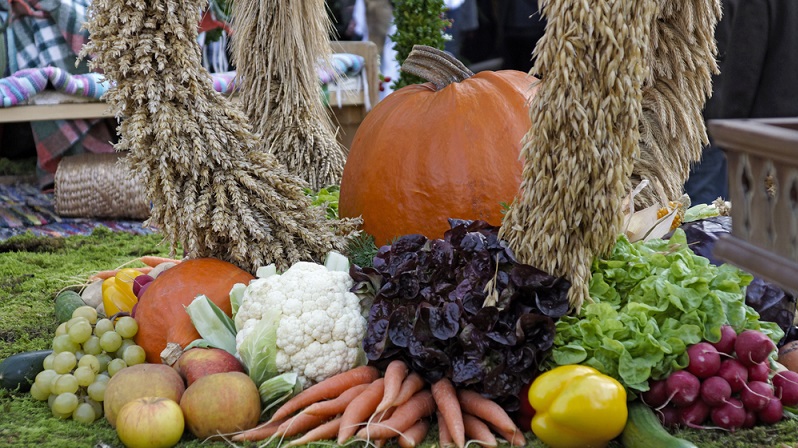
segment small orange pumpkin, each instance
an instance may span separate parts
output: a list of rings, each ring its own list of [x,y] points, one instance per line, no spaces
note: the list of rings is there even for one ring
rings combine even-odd
[[[342,177],[339,204],[341,217],[363,217],[363,230],[374,237],[378,245],[389,243],[394,237],[418,232],[430,238],[440,238],[449,227],[448,218],[480,219],[499,226],[502,218],[502,202],[510,203],[518,192],[522,177],[521,140],[530,129],[529,102],[536,90],[535,78],[523,72],[511,70],[484,71],[474,75],[460,62],[435,48],[416,46],[402,66],[402,70],[431,81],[424,84],[406,86],[383,99],[365,118],[355,134]]]
[[[213,258],[198,258],[184,261],[160,274],[148,287],[138,302],[135,316],[139,329],[134,341],[145,350],[148,363],[162,363],[161,355],[168,343],[176,343],[182,348],[200,337],[185,309],[198,295],[204,294],[228,315],[232,314],[229,292],[235,283],[248,284],[254,276],[231,263]]]

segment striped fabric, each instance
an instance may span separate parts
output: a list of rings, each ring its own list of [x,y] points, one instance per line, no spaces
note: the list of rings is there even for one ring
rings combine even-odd
[[[0,79],[0,103],[3,107],[7,107],[25,103],[33,96],[45,90],[50,85],[57,91],[67,94],[98,99],[108,90],[108,84],[100,74],[96,73],[78,74],[74,75],[64,70],[54,67],[23,69],[8,77]]]
[[[0,79],[0,107],[8,107],[26,103],[29,99],[51,86],[55,90],[62,93],[84,97],[98,99],[108,90],[110,83],[99,73],[71,74],[67,70],[50,66],[42,68],[32,68],[20,70],[10,76]],[[320,80],[323,84],[329,84],[337,78],[350,78],[355,77],[362,71],[364,60],[362,56],[351,54],[334,54],[332,67],[324,69],[318,68]],[[211,73],[212,83],[215,90],[224,94],[230,94],[236,90],[236,75],[234,71],[218,73]]]

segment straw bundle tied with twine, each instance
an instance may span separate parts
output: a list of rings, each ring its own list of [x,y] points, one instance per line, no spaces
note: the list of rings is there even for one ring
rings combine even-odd
[[[714,28],[719,16],[717,1],[696,0],[680,2],[661,0],[620,1],[541,0],[542,14],[548,18],[546,33],[536,46],[537,60],[532,72],[544,76],[530,107],[531,128],[523,143],[524,171],[519,194],[503,221],[500,234],[523,262],[569,279],[573,283],[568,296],[572,307],[578,310],[588,295],[592,259],[609,252],[622,228],[622,197],[645,178],[656,186],[635,197],[639,206],[663,203],[680,195],[692,161],[698,160],[706,135],[700,112],[711,87],[711,74],[718,69],[715,64]]]
[[[148,199],[152,201],[150,224],[159,227],[173,248],[180,242],[190,258],[211,256],[229,261],[253,272],[260,266],[274,262],[281,270],[300,260],[322,260],[329,250],[344,250],[348,233],[354,229],[356,221],[328,221],[323,208],[311,206],[311,200],[302,192],[306,183],[286,169],[251,132],[245,115],[212,89],[211,78],[201,64],[200,48],[197,42],[197,24],[204,1],[144,0],[94,0],[90,6],[87,26],[92,40],[84,47],[83,55],[93,55],[92,68],[102,70],[108,79],[115,83],[105,96],[117,117],[125,117],[120,126],[120,139],[116,150],[128,150],[127,164],[146,181]]]
[[[293,173],[306,180],[313,190],[340,183],[346,157],[345,149],[336,139],[333,125],[323,103],[316,68],[319,63],[330,64],[332,52],[328,36],[332,26],[323,0],[288,1],[284,0],[237,0],[233,2],[232,18],[234,31],[233,38],[233,59],[236,65],[240,88],[241,107],[249,117],[254,131],[267,141],[269,150]]]

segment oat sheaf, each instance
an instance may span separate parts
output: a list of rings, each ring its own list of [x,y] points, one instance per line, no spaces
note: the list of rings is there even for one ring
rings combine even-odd
[[[656,13],[656,0],[625,2],[605,0],[589,2],[578,0],[548,0],[541,2],[542,12],[548,19],[546,33],[536,46],[537,59],[533,72],[543,74],[543,80],[530,106],[531,129],[524,137],[522,153],[524,164],[520,193],[505,216],[500,233],[520,260],[554,274],[565,276],[573,283],[568,295],[571,306],[577,310],[589,296],[590,267],[594,256],[610,251],[621,228],[621,200],[628,187],[634,161],[639,151],[639,125],[642,108],[642,88],[647,76],[646,64],[650,33]]]

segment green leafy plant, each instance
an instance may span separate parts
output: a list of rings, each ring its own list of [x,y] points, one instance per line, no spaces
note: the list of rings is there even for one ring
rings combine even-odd
[[[317,193],[307,187],[304,191],[308,196],[312,198],[312,205],[317,206],[325,206],[327,217],[330,219],[338,219],[339,216],[338,211],[340,188],[336,185],[321,188]]]
[[[621,235],[609,258],[594,260],[590,285],[591,302],[582,307],[578,316],[564,316],[557,322],[550,368],[554,365],[582,364],[590,366],[617,379],[632,391],[648,391],[648,379],[665,379],[672,371],[685,368],[688,362],[687,347],[702,341],[716,342],[721,338],[720,327],[728,323],[738,330],[751,329],[762,331],[776,342],[783,337],[783,331],[774,323],[760,321],[758,313],[745,303],[745,288],[752,280],[752,276],[729,264],[713,265],[708,259],[694,254],[688,247],[685,231],[677,229],[669,240],[656,239],[645,242],[631,243]]]
[[[450,26],[450,22],[442,17],[445,8],[443,0],[396,0],[394,4],[394,22],[396,26],[396,32],[392,38],[395,44],[394,48],[397,53],[396,57],[400,66],[408,56],[414,45],[426,45],[443,50],[445,41],[444,30]],[[394,90],[408,85],[426,82],[415,76],[402,73],[393,85]]]

